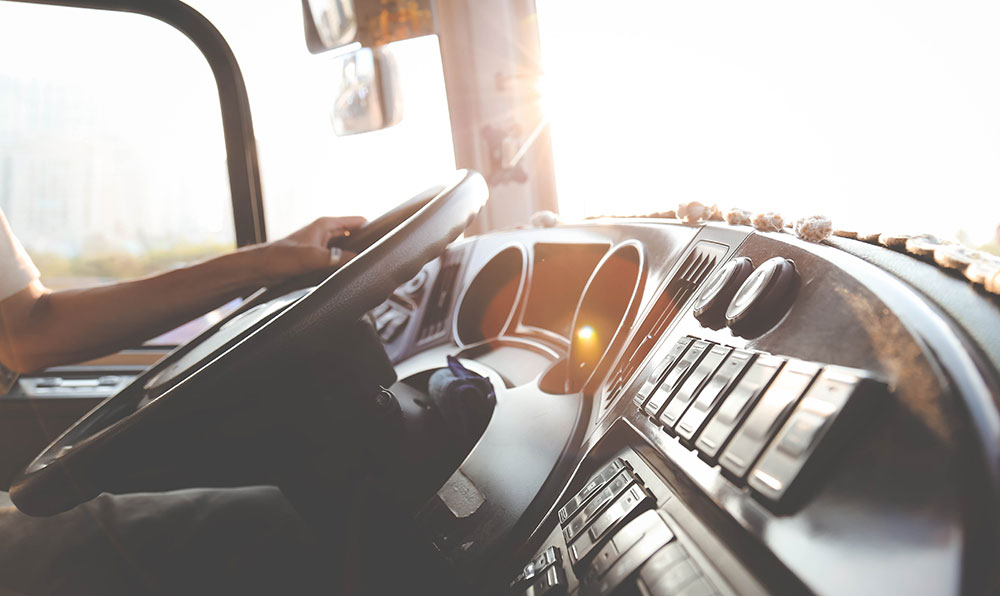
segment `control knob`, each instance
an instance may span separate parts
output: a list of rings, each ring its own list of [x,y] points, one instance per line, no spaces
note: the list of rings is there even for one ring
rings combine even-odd
[[[706,328],[719,329],[726,325],[726,310],[738,290],[753,270],[753,263],[748,257],[737,257],[726,263],[710,277],[703,290],[693,304],[693,314]]]
[[[761,334],[779,321],[787,311],[791,304],[798,285],[799,277],[792,261],[781,257],[774,257],[761,264],[744,282],[736,293],[725,312],[726,323],[734,335],[753,337]]]

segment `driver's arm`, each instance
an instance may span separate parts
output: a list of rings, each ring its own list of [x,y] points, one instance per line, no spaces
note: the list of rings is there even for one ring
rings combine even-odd
[[[249,290],[269,285],[307,273],[338,266],[350,256],[326,248],[331,240],[359,227],[366,221],[360,217],[322,218],[281,240],[249,247],[192,265],[140,279],[79,290],[50,291],[38,280],[0,302],[0,362],[17,372],[28,372],[56,365],[77,362],[137,345],[219,306]]]

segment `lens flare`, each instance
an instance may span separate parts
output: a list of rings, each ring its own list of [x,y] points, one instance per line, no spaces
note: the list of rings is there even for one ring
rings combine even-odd
[[[585,342],[592,340],[595,336],[595,332],[593,328],[589,325],[585,325],[578,330],[577,335],[578,339]]]

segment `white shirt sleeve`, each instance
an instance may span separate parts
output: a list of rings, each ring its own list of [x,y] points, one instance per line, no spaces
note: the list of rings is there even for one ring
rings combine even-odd
[[[21,244],[13,233],[2,210],[0,210],[0,300],[4,300],[27,287],[30,283],[39,278],[40,274]]]

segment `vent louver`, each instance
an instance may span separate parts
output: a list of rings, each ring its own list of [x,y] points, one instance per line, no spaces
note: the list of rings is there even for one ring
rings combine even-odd
[[[418,335],[418,341],[425,341],[439,337],[447,331],[447,321],[455,288],[455,284],[461,265],[464,251],[459,249],[451,249],[442,258],[441,267],[431,291],[427,298],[428,302],[421,324]]]
[[[627,387],[631,379],[653,347],[673,321],[694,295],[698,289],[724,257],[728,250],[726,246],[706,241],[701,241],[695,245],[674,272],[666,286],[643,318],[640,328],[634,334],[620,360],[619,368],[611,377],[602,406],[602,410],[614,402]]]

